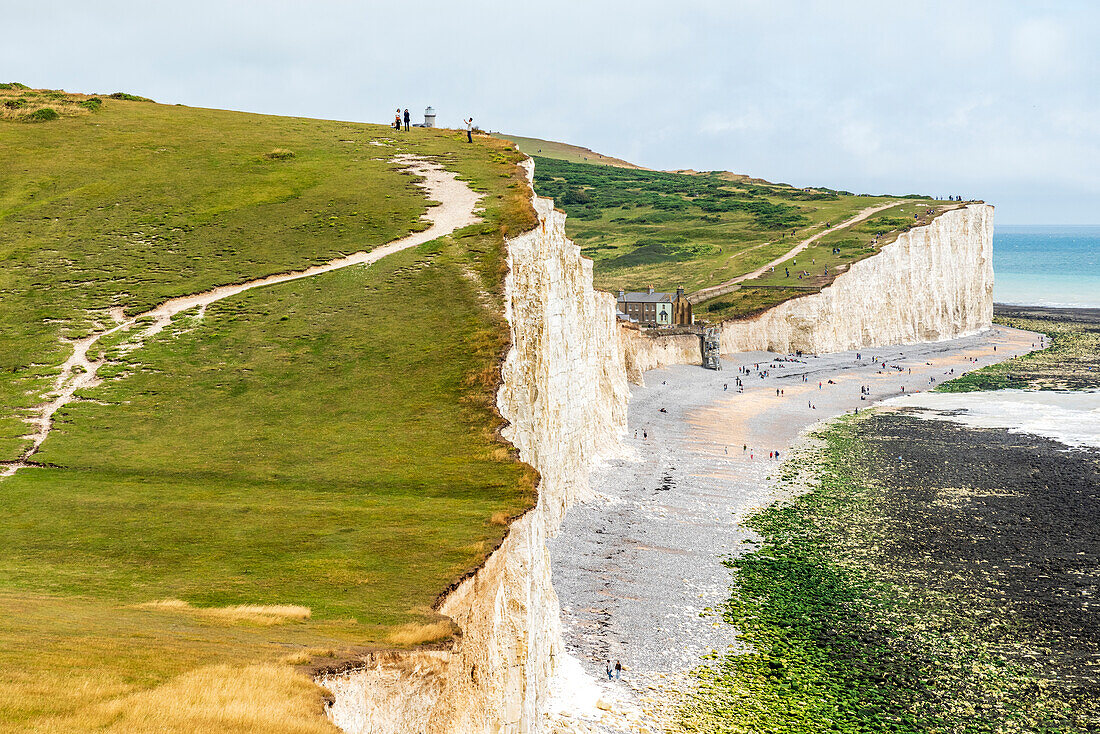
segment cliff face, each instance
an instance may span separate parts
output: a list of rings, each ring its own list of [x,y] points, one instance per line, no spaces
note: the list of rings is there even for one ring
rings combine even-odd
[[[509,423],[503,434],[519,449],[520,457],[540,471],[538,506],[512,525],[507,538],[482,569],[448,596],[440,611],[456,620],[464,634],[452,652],[383,653],[366,660],[364,669],[317,680],[335,695],[328,715],[346,732],[431,732],[460,734],[541,731],[543,711],[555,658],[561,648],[558,601],[552,586],[545,541],[572,502],[589,495],[588,475],[594,461],[620,452],[629,392],[616,323],[614,297],[592,290],[592,265],[564,235],[565,214],[554,210],[552,200],[534,199],[540,226],[509,241],[506,311],[512,334],[512,348],[504,364],[497,406]]]
[[[702,364],[701,338],[695,334],[648,336],[636,329],[621,326],[619,338],[628,380],[641,385],[643,372],[674,364]]]
[[[588,474],[595,461],[622,452],[620,437],[625,430],[629,379],[640,383],[643,371],[671,364],[699,364],[702,359],[698,335],[650,337],[617,324],[613,296],[592,289],[592,264],[564,234],[565,214],[554,210],[552,200],[534,198],[539,227],[509,241],[506,311],[513,345],[503,367],[497,406],[509,424],[503,433],[541,474],[537,507],[513,524],[505,541],[479,572],[461,584],[440,607],[464,632],[451,651],[384,652],[365,658],[361,669],[317,679],[335,696],[328,715],[343,730],[354,734],[412,732],[459,734],[544,731],[542,713],[561,640],[558,609],[545,542],[572,503],[589,495]],[[767,350],[825,352],[888,344],[948,339],[989,327],[992,315],[992,206],[973,205],[942,215],[930,225],[903,234],[879,254],[855,264],[821,293],[786,303],[754,319],[727,323],[722,328],[722,352]]]
[[[991,325],[993,276],[992,259],[993,206],[978,203],[947,212],[926,225],[903,233],[874,256],[856,263],[820,293],[786,302],[755,318],[724,323],[721,335],[722,353],[765,350],[787,353],[797,350],[818,354],[891,344],[915,343],[955,338],[987,328]]]

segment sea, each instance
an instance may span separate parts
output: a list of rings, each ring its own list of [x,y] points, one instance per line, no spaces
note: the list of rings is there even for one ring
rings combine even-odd
[[[1100,308],[1100,226],[1065,226],[995,225],[993,242],[995,280],[993,296],[996,303],[1059,307]]]

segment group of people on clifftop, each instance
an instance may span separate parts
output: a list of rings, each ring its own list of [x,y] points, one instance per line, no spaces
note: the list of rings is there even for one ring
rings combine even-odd
[[[404,109],[403,114],[401,109],[399,107],[396,111],[395,118],[392,126],[398,131],[401,131],[403,122],[404,126],[404,130],[407,131],[410,129],[410,122],[411,118],[409,109]]]
[[[397,108],[392,126],[396,131],[401,131],[403,124],[405,132],[410,130],[411,115],[408,108],[405,109]],[[466,127],[467,137],[467,142],[472,143],[473,120],[472,115],[470,118],[462,120]]]

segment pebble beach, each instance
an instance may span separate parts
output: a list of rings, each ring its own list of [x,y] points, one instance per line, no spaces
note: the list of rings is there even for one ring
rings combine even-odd
[[[729,574],[721,558],[753,550],[758,536],[740,521],[775,500],[779,467],[809,428],[838,415],[865,410],[879,401],[925,391],[964,372],[1025,354],[1042,346],[1041,335],[996,325],[980,334],[938,343],[886,347],[827,355],[737,354],[723,359],[721,372],[683,365],[648,372],[632,392],[627,440],[632,456],[600,466],[591,476],[595,499],[573,507],[550,546],[556,591],[560,599],[569,673],[555,680],[552,716],[568,721],[573,731],[659,731],[671,714],[670,703],[689,685],[688,676],[706,655],[738,649],[737,633],[712,613],[729,595]],[[606,661],[625,666],[621,680],[607,680]]]

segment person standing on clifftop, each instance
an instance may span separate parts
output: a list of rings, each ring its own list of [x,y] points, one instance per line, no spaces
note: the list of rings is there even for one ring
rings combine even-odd
[[[473,119],[472,117],[463,121],[466,123],[467,138],[467,142],[472,144],[472,130],[473,128],[472,123]]]
[[[404,125],[405,131],[409,131],[410,127],[410,119],[411,119],[409,110],[405,108],[403,115]]]

